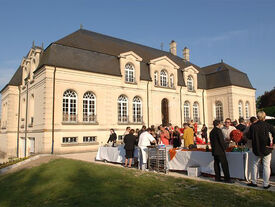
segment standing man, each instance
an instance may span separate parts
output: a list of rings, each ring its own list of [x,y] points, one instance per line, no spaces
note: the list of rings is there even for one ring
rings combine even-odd
[[[272,186],[269,184],[270,172],[270,166],[272,150],[275,149],[275,130],[273,126],[265,122],[265,118],[266,116],[265,112],[261,111],[260,110],[257,114],[258,121],[250,126],[248,138],[252,140],[252,145],[253,153],[251,153],[252,163],[252,182],[248,184],[248,186],[257,187],[257,178],[258,164],[261,159],[263,163],[263,188],[266,189],[270,188]],[[270,132],[273,138],[273,142],[271,142],[269,135]]]
[[[129,133],[131,129],[129,126],[127,127],[126,128],[126,129],[124,133],[124,136],[128,134],[129,134]]]
[[[230,118],[226,118],[224,123],[224,127],[222,128],[222,132],[226,146],[226,148],[229,147],[231,141],[230,137],[230,133],[234,130],[235,130],[237,129],[233,126],[231,126],[231,120]]]
[[[117,136],[114,130],[115,129],[110,129],[110,135],[108,140],[107,143],[112,142],[113,142],[112,145],[113,148],[115,143],[116,143],[117,137]]]
[[[184,132],[183,136],[184,142],[184,147],[189,147],[190,145],[194,145],[194,132],[192,128],[190,127],[189,127],[188,123],[184,123]]]
[[[124,140],[125,145],[124,148],[126,152],[125,159],[126,157],[125,162],[125,167],[127,167],[128,159],[129,159],[129,165],[128,167],[131,168],[132,162],[133,156],[134,158],[134,153],[136,140],[136,136],[134,136],[134,131],[135,133],[134,129],[131,129],[129,132],[129,134],[125,135]]]
[[[217,181],[221,181],[220,164],[221,162],[222,169],[224,174],[225,182],[229,183],[233,183],[234,181],[231,180],[230,177],[229,169],[227,160],[225,152],[226,146],[223,136],[221,128],[221,121],[217,120],[214,120],[213,123],[214,127],[210,133],[210,141],[212,150],[212,154],[214,158],[214,162],[215,180]]]
[[[157,144],[155,138],[149,133],[151,133],[151,129],[149,128],[141,134],[139,138],[138,146],[140,147],[141,157],[142,158],[140,162],[141,169],[144,170],[146,169],[146,167],[148,156],[148,150],[147,146],[150,146],[152,142],[153,143]]]

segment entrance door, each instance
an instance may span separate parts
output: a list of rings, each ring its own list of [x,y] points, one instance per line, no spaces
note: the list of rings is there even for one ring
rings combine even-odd
[[[29,153],[32,154],[36,153],[35,152],[35,138],[29,138],[30,144],[30,149]]]
[[[167,126],[169,122],[169,114],[168,101],[165,97],[163,100],[162,98],[161,106],[162,120],[162,124]]]

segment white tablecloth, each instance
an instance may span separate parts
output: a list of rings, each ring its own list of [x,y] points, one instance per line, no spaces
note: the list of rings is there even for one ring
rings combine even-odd
[[[176,155],[175,156],[172,160],[168,159],[168,169],[171,170],[187,170],[188,167],[195,166],[199,166],[202,173],[212,174],[213,175],[215,174],[214,169],[214,161],[211,152],[189,151],[177,151]],[[247,178],[248,168],[247,170],[248,162],[248,153],[246,152],[227,152],[226,154],[229,166],[230,176],[233,178],[245,179]]]
[[[96,158],[96,160],[106,161],[105,160],[109,162],[120,163],[124,163],[125,161],[125,152],[124,145],[121,145],[117,147],[99,147]],[[136,147],[134,154],[134,157],[138,157],[138,151]]]

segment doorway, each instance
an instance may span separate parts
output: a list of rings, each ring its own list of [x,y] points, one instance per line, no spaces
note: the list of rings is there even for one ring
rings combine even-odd
[[[161,105],[162,120],[162,124],[167,126],[169,122],[169,112],[168,103],[168,99],[164,98],[163,100],[162,98]]]
[[[29,140],[30,146],[29,153],[31,154],[35,154],[35,138],[34,137],[30,137]]]
[[[20,156],[21,158],[26,156],[25,145],[26,145],[26,141],[24,137],[21,137],[20,140]]]

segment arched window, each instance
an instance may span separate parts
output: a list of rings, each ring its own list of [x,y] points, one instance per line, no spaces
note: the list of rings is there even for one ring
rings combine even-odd
[[[118,102],[118,122],[123,123],[127,123],[128,121],[128,100],[126,96],[122,95],[120,97],[119,95]]]
[[[174,86],[174,75],[172,73],[170,76],[170,87],[173,88]]]
[[[132,82],[132,84],[135,80],[134,73],[134,67],[133,65],[128,63],[128,64],[125,65],[125,81],[128,82]]]
[[[86,92],[83,97],[83,121],[86,122],[95,122],[96,120],[96,99],[95,95],[91,92]]]
[[[194,91],[194,83],[193,78],[190,74],[187,79],[187,87],[188,91]]]
[[[184,104],[184,120],[185,122],[189,122],[190,120],[190,103],[187,101],[185,101]]]
[[[167,87],[168,85],[168,77],[166,76],[168,76],[166,71],[164,70],[163,69],[160,73],[160,85],[164,87]]]
[[[193,116],[194,122],[200,123],[198,122],[200,122],[199,117],[199,106],[198,102],[194,102],[193,107]]]
[[[156,70],[154,73],[154,85],[157,86],[158,86],[158,72]]]
[[[241,101],[239,101],[238,105],[239,117],[243,117],[243,102]]]
[[[249,103],[248,100],[245,105],[245,111],[246,119],[249,119],[250,117]]]
[[[217,101],[215,105],[216,117],[217,120],[223,121],[223,106],[221,102],[219,101]]]
[[[68,122],[76,122],[77,120],[77,94],[72,90],[68,90],[64,92],[63,97],[63,121]]]
[[[134,96],[133,103],[133,122],[136,123],[142,123],[142,102],[140,98],[136,96],[135,98]]]

